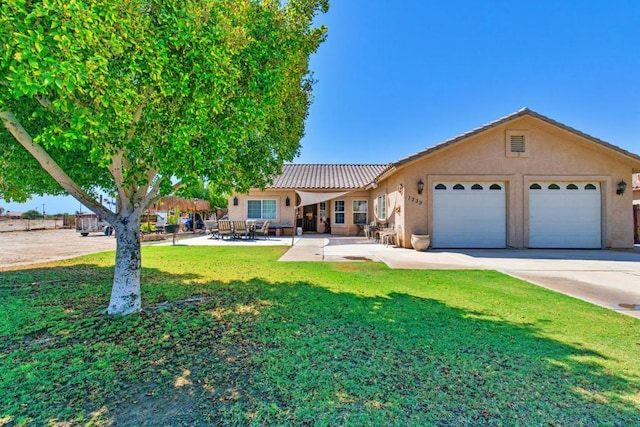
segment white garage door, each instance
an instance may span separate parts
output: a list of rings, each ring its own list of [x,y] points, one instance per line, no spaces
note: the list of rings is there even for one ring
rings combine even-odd
[[[529,247],[534,248],[601,248],[601,196],[599,183],[595,182],[553,183],[545,182],[531,184],[529,190],[529,203],[530,207],[529,224]]]
[[[432,243],[434,248],[504,248],[506,244],[506,219],[505,188],[504,183],[492,182],[443,182],[435,184],[433,195],[433,207],[434,217]]]

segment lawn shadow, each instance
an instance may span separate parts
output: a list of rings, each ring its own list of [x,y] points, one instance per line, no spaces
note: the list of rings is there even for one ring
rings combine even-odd
[[[110,318],[99,313],[111,283],[112,267],[81,266],[25,270],[32,277],[16,282],[15,272],[0,273],[0,292],[22,310],[48,316],[45,322],[33,316],[19,320],[24,328],[44,331],[53,340],[30,339],[29,343],[2,337],[0,366],[7,374],[0,417],[32,418],[41,423],[70,419],[111,423],[118,426],[163,425],[514,425],[564,424],[569,425],[631,425],[640,418],[637,396],[640,379],[606,368],[609,356],[545,337],[535,324],[517,324],[452,307],[436,300],[398,293],[374,297],[334,292],[316,284],[304,282],[274,282],[258,279],[228,283],[217,282],[195,283],[196,274],[176,275],[153,269],[143,269],[148,310],[123,318]],[[193,298],[188,303],[160,307],[161,302]],[[64,315],[71,305],[79,312]],[[55,296],[61,298],[57,305],[49,301]],[[101,292],[89,292],[96,285]]]

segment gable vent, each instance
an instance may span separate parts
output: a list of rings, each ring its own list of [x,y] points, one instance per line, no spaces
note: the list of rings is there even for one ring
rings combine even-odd
[[[525,151],[525,139],[524,135],[512,135],[510,136],[510,140],[511,152],[514,153],[524,153]]]

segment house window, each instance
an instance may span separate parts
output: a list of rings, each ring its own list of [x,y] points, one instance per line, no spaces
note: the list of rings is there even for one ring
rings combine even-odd
[[[326,202],[320,202],[319,205],[319,215],[322,221],[323,220],[326,218]]]
[[[500,190],[503,188],[498,184],[493,184],[490,186],[490,190]]]
[[[574,184],[568,184],[566,188],[568,189],[566,190],[578,190],[578,186]]]
[[[248,208],[247,219],[260,219],[264,220],[269,219],[277,219],[277,201],[274,199],[268,199],[264,200],[248,200]]]
[[[458,183],[459,184],[455,184],[453,187],[454,190],[463,190],[466,188],[463,185]]]
[[[386,220],[386,194],[385,196],[384,194],[377,197],[376,215],[379,220]]]
[[[554,183],[553,183],[548,186],[549,191],[550,190],[558,190],[560,189],[559,185],[558,185]]]
[[[367,220],[368,202],[367,200],[353,200],[353,224],[360,224],[362,225],[367,224]]]
[[[506,130],[506,139],[505,143],[506,147],[506,157],[528,157],[529,151],[530,140],[529,135],[529,131],[519,130]]]
[[[337,224],[344,224],[345,222],[345,202],[341,200],[334,202],[334,217],[335,215],[334,223]]]
[[[435,186],[435,190],[446,190],[447,188],[444,184],[440,183]]]
[[[535,183],[530,185],[530,189],[535,190],[541,190],[542,187],[539,184]]]
[[[475,185],[472,185],[471,189],[474,190],[483,190],[483,189],[482,185],[478,184],[473,184]]]

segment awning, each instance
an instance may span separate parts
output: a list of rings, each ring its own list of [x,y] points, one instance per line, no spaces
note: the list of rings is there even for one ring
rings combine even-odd
[[[300,198],[300,203],[296,206],[304,206],[311,205],[330,200],[334,199],[349,193],[349,191],[341,192],[311,192],[305,191],[295,190]]]

